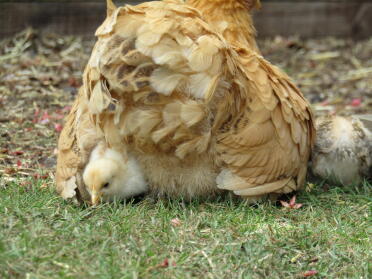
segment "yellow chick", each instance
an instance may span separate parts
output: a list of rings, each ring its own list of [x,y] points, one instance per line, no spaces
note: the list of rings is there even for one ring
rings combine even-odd
[[[316,123],[317,133],[314,149],[312,153],[312,172],[317,176],[324,179],[329,179],[333,182],[340,183],[344,185],[357,184],[372,174],[372,134],[363,124],[363,123],[354,117],[329,116],[325,116],[317,119]]]
[[[111,201],[115,199],[124,199],[144,193],[148,190],[148,186],[143,175],[142,171],[134,158],[130,156],[126,158],[119,152],[111,148],[106,147],[105,143],[99,143],[91,154],[90,159],[83,172],[83,180],[91,197],[91,201],[93,205],[97,205],[101,199],[104,201]]]

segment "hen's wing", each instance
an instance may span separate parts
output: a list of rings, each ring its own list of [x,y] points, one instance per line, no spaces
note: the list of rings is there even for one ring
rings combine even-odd
[[[133,6],[129,5],[113,10],[96,33],[98,39],[84,75],[84,86],[90,112],[97,126],[103,130],[107,142],[112,146],[119,145],[125,140],[140,146],[142,151],[151,151],[172,152],[181,159],[192,153],[203,153],[208,149],[211,139],[213,115],[228,89],[230,83],[225,79],[234,72],[235,66],[224,41],[208,27],[197,11],[178,1],[156,1]]]
[[[246,81],[242,80],[246,106],[245,110],[240,110],[236,117],[232,117],[233,121],[228,125],[229,129],[218,136],[218,151],[226,167],[217,178],[218,186],[223,189],[233,190],[236,194],[244,196],[257,196],[273,192],[282,193],[293,191],[302,186],[305,178],[309,156],[315,133],[312,120],[312,114],[308,103],[286,75],[256,54],[242,51],[240,59],[241,63],[241,69],[247,77]]]
[[[56,175],[56,191],[64,198],[73,198],[76,194],[78,199],[89,200],[90,196],[87,192],[83,183],[81,174],[84,167],[88,161],[89,153],[102,136],[99,136],[89,116],[86,100],[80,89],[78,98],[76,99],[68,116],[67,116],[65,124],[58,141],[58,153]]]

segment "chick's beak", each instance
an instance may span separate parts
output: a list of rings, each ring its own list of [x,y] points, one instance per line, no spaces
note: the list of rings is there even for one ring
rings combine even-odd
[[[91,194],[91,201],[92,205],[98,205],[101,199],[102,194],[96,191],[93,191]]]

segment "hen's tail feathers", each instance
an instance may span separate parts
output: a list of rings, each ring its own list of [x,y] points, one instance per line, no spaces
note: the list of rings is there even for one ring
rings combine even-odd
[[[217,187],[221,189],[233,191],[235,195],[253,197],[265,195],[271,193],[277,193],[284,194],[292,192],[298,190],[302,186],[297,183],[301,181],[295,181],[292,177],[280,179],[276,181],[262,184],[259,185],[250,183],[238,176],[234,174],[228,170],[223,170],[217,177],[216,181],[217,183]]]

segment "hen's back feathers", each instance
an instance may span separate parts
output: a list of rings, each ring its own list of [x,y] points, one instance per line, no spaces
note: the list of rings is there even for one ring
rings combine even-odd
[[[204,153],[208,147],[213,125],[212,119],[218,105],[229,92],[230,82],[236,69],[230,51],[223,40],[209,29],[207,24],[203,22],[198,12],[186,6],[167,2],[152,2],[133,7],[128,6],[120,8],[97,31],[99,39],[85,72],[85,91],[89,100],[90,112],[98,118],[97,122],[103,128],[113,122],[119,129],[110,129],[105,138],[113,146],[124,137],[128,140],[133,136],[136,143],[140,145],[140,141],[145,139],[144,145],[156,145],[162,152],[172,148],[179,158],[183,158],[190,152]],[[163,147],[160,142],[167,137],[167,143]]]

